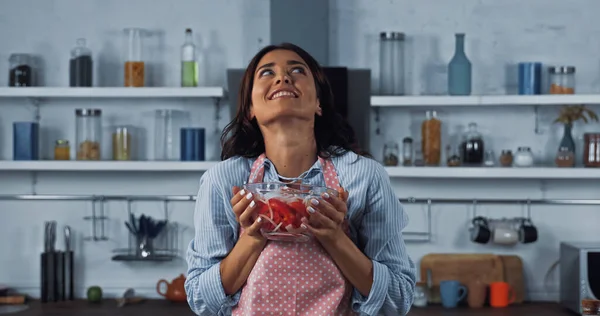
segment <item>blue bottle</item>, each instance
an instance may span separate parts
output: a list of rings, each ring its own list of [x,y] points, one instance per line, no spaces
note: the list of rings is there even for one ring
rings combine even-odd
[[[467,57],[464,50],[465,33],[458,33],[454,35],[456,39],[455,46],[455,53],[448,67],[448,93],[451,95],[458,95],[465,96],[471,94],[471,86],[472,68],[471,63]]]

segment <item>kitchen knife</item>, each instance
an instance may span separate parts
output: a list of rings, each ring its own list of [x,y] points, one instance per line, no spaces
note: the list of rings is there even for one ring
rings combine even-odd
[[[65,246],[64,258],[65,272],[65,282],[64,284],[66,288],[65,298],[68,300],[74,300],[74,283],[73,279],[74,273],[73,258],[74,256],[72,250],[72,241],[71,230],[69,226],[65,226],[64,230]]]
[[[48,300],[48,280],[47,255],[49,248],[49,222],[44,222],[44,234],[43,232],[44,237],[43,242],[44,240],[44,249],[41,255],[40,262],[41,270],[40,295],[40,299],[42,303],[46,303]]]
[[[56,222],[51,220],[49,227],[49,250],[46,254],[47,274],[47,301],[52,302],[57,302],[56,287],[56,273],[57,269],[56,261],[55,244]]]

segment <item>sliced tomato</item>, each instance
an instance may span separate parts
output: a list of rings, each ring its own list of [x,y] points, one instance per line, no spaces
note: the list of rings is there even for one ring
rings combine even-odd
[[[270,199],[269,204],[274,214],[273,220],[277,223],[283,223],[284,227],[291,224],[295,221],[295,212],[285,202],[275,199]],[[275,214],[279,217],[277,221],[275,218]]]
[[[295,220],[293,224],[294,228],[299,228],[302,223],[302,218],[308,218],[308,213],[304,204],[301,200],[299,200],[293,202],[289,204],[291,208],[295,211]]]
[[[268,218],[270,215],[270,213],[268,205],[261,201],[256,201],[256,206],[257,210],[256,213],[259,214],[266,215]]]

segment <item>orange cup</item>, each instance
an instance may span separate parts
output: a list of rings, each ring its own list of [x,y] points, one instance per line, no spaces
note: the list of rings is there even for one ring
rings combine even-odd
[[[515,292],[508,283],[504,282],[494,282],[489,285],[490,293],[490,306],[498,308],[506,307],[511,304],[515,302],[516,298]]]

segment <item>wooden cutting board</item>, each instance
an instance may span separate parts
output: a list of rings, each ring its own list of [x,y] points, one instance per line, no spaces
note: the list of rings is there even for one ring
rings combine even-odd
[[[492,254],[439,254],[433,253],[424,256],[420,263],[420,273],[421,281],[427,281],[427,270],[431,268],[432,274],[432,280],[434,285],[439,285],[440,281],[445,280],[457,280],[466,285],[470,281],[480,280],[485,283],[495,282],[504,280],[504,272],[503,263],[499,256]]]
[[[516,298],[515,303],[523,303],[525,299],[526,293],[525,283],[524,276],[523,265],[522,261],[520,257],[515,255],[499,255],[503,263],[504,270],[504,274],[505,282],[511,285],[515,293]]]

